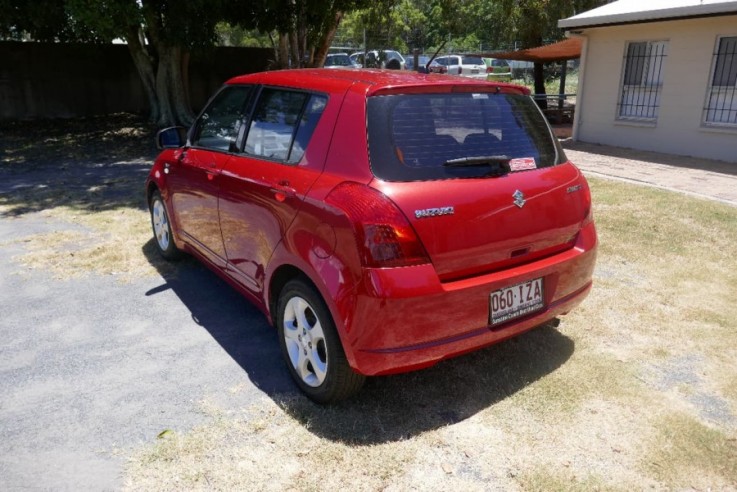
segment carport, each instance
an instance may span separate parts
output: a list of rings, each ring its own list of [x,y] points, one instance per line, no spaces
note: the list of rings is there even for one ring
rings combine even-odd
[[[563,123],[572,122],[575,109],[575,103],[568,103],[566,98],[575,97],[575,94],[565,94],[565,86],[568,60],[580,58],[582,49],[582,40],[576,37],[572,37],[559,42],[528,49],[502,52],[477,54],[478,56],[502,59],[525,61],[536,63],[561,63],[561,79],[559,92],[557,95],[535,94],[534,96],[550,121],[554,123]],[[557,105],[547,103],[555,103],[557,100]]]

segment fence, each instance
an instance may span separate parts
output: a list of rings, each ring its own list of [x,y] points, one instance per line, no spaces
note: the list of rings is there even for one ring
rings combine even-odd
[[[43,118],[63,118],[109,114],[119,112],[147,113],[148,103],[142,85],[126,45],[98,45],[43,43],[0,42],[0,120],[25,120]],[[219,47],[203,56],[193,55],[190,67],[190,96],[193,109],[199,110],[214,90],[231,76],[265,70],[274,53],[271,49]]]

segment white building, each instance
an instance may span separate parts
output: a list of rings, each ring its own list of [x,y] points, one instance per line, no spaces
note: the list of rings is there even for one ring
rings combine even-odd
[[[568,36],[581,36],[583,40],[573,138],[580,141],[737,162],[737,1],[715,0],[620,0],[560,21],[559,27],[566,29]]]

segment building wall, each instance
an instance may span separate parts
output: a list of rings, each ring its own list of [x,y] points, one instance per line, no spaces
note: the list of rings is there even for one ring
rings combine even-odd
[[[580,141],[737,162],[737,128],[716,128],[703,124],[703,111],[711,75],[713,56],[718,36],[737,36],[737,16],[727,16],[587,29],[583,33],[587,38],[582,62],[574,137]],[[669,40],[668,55],[664,62],[663,82],[658,120],[654,123],[617,120],[617,105],[623,76],[625,51],[628,42]]]
[[[0,42],[0,120],[25,120],[41,118],[63,118],[109,114],[119,112],[147,113],[148,101],[127,47],[123,45],[99,45],[43,43]],[[220,47],[203,56],[193,56],[190,66],[190,89],[191,103],[196,112],[201,109],[213,92],[229,78],[235,75],[265,70],[274,52],[269,49]]]

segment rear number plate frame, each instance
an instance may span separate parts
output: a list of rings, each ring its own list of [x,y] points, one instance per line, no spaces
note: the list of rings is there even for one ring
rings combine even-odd
[[[492,327],[526,315],[538,311],[544,307],[544,285],[542,277],[523,282],[491,292],[489,299],[489,322]]]

